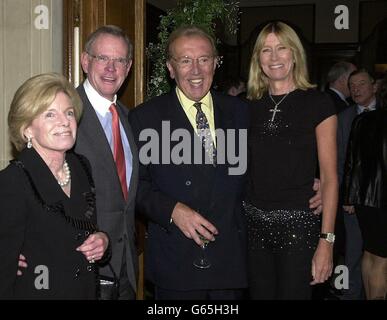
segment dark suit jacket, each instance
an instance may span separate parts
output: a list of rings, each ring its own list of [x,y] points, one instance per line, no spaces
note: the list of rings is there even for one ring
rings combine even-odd
[[[90,162],[96,189],[97,213],[98,226],[109,234],[112,251],[112,257],[110,262],[116,274],[120,274],[124,256],[125,258],[127,272],[129,279],[134,291],[136,291],[136,279],[138,264],[138,260],[135,245],[135,223],[134,218],[135,200],[138,181],[138,155],[136,145],[127,119],[129,110],[119,102],[117,102],[117,108],[121,123],[125,130],[130,146],[133,159],[132,163],[133,165],[127,201],[124,199],[112,152],[102,127],[93,107],[87,97],[82,84],[77,90],[83,102],[84,109],[82,117],[79,124],[75,149],[76,152],[85,156]],[[108,266],[100,269],[100,274],[111,276],[111,272]]]
[[[342,112],[338,114],[337,142],[338,162],[338,171],[339,181],[341,184],[343,177],[344,167],[346,158],[347,146],[351,130],[352,123],[354,119],[357,115],[357,105],[352,105],[346,109]]]
[[[337,114],[338,114],[343,111],[349,107],[347,103],[344,102],[336,92],[328,88],[326,91],[326,92],[332,99],[336,108]]]
[[[74,154],[68,153],[66,157],[71,171],[71,198],[67,197],[43,160],[34,149],[24,149],[18,158],[23,164],[30,177],[24,171],[21,167],[11,164],[0,173],[0,299],[8,298],[15,299],[96,299],[96,281],[95,272],[82,253],[75,250],[81,245],[93,230],[87,227],[87,223],[96,223],[96,219],[93,209],[95,205],[93,200],[90,208],[91,187],[84,168]],[[36,290],[35,281],[40,282],[38,277],[47,274],[38,268],[43,265],[48,271],[48,289]],[[27,258],[28,266],[23,272],[23,276],[17,276],[18,259],[20,252]],[[62,207],[64,212],[58,209]],[[44,207],[43,202],[48,206]]]
[[[140,164],[140,179],[137,200],[138,210],[149,218],[147,246],[145,253],[147,277],[159,287],[168,289],[181,290],[242,288],[247,286],[246,275],[246,236],[245,223],[242,207],[244,175],[229,175],[227,169],[231,166],[227,162],[214,167],[209,164]],[[190,134],[191,147],[197,137],[173,89],[171,93],[155,98],[132,110],[129,117],[140,152],[140,160],[143,156],[140,148],[146,143],[138,140],[142,129],[150,129],[161,138],[155,142],[160,151],[155,153],[158,157],[163,152],[169,156],[169,148],[163,143],[170,138],[165,129],[162,139],[162,121],[169,121],[171,133],[176,129],[186,129]],[[216,241],[209,244],[206,249],[206,254],[212,265],[209,269],[199,269],[193,265],[193,261],[200,256],[201,249],[192,239],[188,239],[170,220],[173,209],[177,202],[181,202],[198,211],[218,228],[219,233],[216,237]],[[247,129],[247,105],[239,99],[212,92],[214,107],[215,125],[217,129]],[[171,142],[171,151],[179,142]],[[192,147],[191,154],[188,158],[192,161]]]

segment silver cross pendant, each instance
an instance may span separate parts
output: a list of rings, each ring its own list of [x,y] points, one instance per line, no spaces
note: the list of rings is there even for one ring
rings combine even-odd
[[[272,117],[270,121],[273,122],[276,114],[278,112],[282,112],[281,110],[277,108],[278,106],[278,104],[276,104],[274,108],[275,109],[271,109],[268,111],[272,112],[273,112],[273,113]]]

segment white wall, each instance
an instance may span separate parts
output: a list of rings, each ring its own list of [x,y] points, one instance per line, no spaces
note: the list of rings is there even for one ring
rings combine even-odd
[[[63,29],[62,14],[62,0],[1,0],[0,3],[0,169],[4,168],[12,157],[11,154],[11,147],[8,137],[8,129],[7,118],[9,107],[15,92],[20,85],[27,79],[36,74],[52,71],[62,73],[62,63],[63,59],[62,40]],[[38,29],[40,19],[39,16],[43,12],[35,13],[35,9],[40,5],[45,6],[48,10],[48,27],[42,24],[43,29]]]

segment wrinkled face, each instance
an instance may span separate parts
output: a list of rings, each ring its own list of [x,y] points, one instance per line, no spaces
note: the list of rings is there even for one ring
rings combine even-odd
[[[180,90],[182,90],[186,97],[194,101],[200,101],[209,91],[212,84],[217,61],[213,51],[209,40],[200,36],[195,35],[193,36],[184,36],[176,39],[171,45],[171,51],[172,57],[167,63],[171,78],[175,79],[176,83]]]
[[[95,90],[102,96],[111,101],[113,100],[114,96],[118,91],[128,74],[129,73],[132,61],[129,59],[127,66],[111,59],[127,59],[128,49],[124,40],[118,37],[107,34],[102,34],[95,40],[89,53],[83,52],[81,59],[82,68],[87,75],[88,80]],[[105,58],[106,61],[102,61],[101,57]]]
[[[58,153],[62,153],[72,148],[75,142],[77,126],[74,110],[69,97],[64,92],[59,92],[52,103],[43,113],[39,115],[32,121],[31,125],[24,130],[24,136],[32,138],[32,144],[39,154],[43,155],[43,158],[53,156]]]
[[[362,106],[368,106],[372,102],[375,97],[376,88],[369,77],[367,73],[360,73],[350,77],[349,82],[349,86],[352,98],[355,103]]]
[[[288,81],[293,83],[293,77],[292,73],[293,69],[293,55],[291,49],[282,44],[274,33],[269,33],[265,40],[264,44],[259,54],[259,61],[262,69],[270,81]]]

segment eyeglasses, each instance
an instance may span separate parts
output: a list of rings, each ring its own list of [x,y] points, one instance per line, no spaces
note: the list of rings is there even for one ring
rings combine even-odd
[[[198,61],[196,62],[201,66],[205,67],[210,65],[213,63],[214,59],[214,57],[212,56],[204,56],[194,59],[186,56],[178,58],[170,57],[177,63],[179,67],[184,68],[189,68],[193,66],[194,61]]]
[[[110,61],[113,61],[114,65],[120,68],[124,68],[128,66],[129,60],[126,58],[118,57],[120,58],[111,58],[107,56],[103,55],[94,55],[90,53],[87,53],[89,56],[95,59],[97,63],[103,66],[104,66],[108,65]]]

